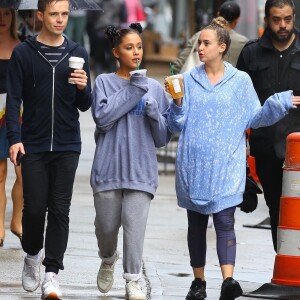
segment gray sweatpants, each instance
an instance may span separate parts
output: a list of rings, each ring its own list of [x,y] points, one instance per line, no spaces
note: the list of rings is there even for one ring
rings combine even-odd
[[[117,190],[112,190],[98,193],[94,195],[94,204],[96,212],[95,223],[95,233],[98,241],[99,255],[102,260],[109,262],[113,261],[116,254],[119,229],[122,224],[123,230],[123,268],[124,272],[123,277],[127,280],[138,280],[140,277],[145,232],[149,209],[152,197],[150,193],[134,190],[121,189]]]

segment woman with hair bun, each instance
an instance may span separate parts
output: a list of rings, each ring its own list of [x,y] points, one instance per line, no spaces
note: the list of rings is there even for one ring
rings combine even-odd
[[[141,36],[142,28],[139,23],[134,23],[127,28],[119,29],[112,26],[107,27],[105,33],[112,46],[112,51],[120,66],[116,73],[101,74],[96,79],[92,95],[92,113],[96,126],[95,138],[96,147],[91,176],[91,184],[94,196],[94,204],[96,212],[95,223],[95,231],[98,242],[99,254],[102,261],[97,278],[97,286],[102,293],[107,293],[113,285],[114,266],[119,256],[117,246],[119,227],[123,226],[123,277],[126,281],[126,299],[147,299],[138,282],[140,278],[144,238],[149,208],[158,184],[158,169],[156,155],[156,148],[167,144],[171,136],[167,124],[166,113],[169,108],[169,102],[167,94],[158,82],[141,74],[131,74],[141,63],[143,56],[143,48]]]
[[[181,132],[179,139],[176,161],[176,191],[179,206],[187,209],[188,225],[188,243],[191,265],[195,278],[186,297],[187,300],[200,299],[206,298],[206,283],[204,270],[206,261],[206,233],[209,214],[212,214],[217,238],[217,252],[223,280],[219,300],[232,300],[242,295],[242,289],[239,283],[233,277],[236,254],[236,239],[234,227],[234,216],[236,208],[242,201],[246,176],[246,148],[245,135],[246,129],[271,125],[285,116],[290,110],[300,104],[300,97],[294,97],[290,91],[274,94],[261,106],[250,78],[247,73],[238,70],[222,59],[230,47],[230,39],[224,17],[217,17],[209,25],[202,29],[198,39],[199,45],[198,50],[199,58],[203,63],[193,68],[190,72],[184,73],[184,97],[173,101],[170,105],[170,113],[168,117],[169,127],[172,132]],[[169,92],[167,81],[164,85]]]

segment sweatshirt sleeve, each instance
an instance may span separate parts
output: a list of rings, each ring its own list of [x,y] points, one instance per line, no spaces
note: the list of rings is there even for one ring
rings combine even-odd
[[[250,128],[256,128],[268,126],[272,125],[277,122],[285,116],[293,106],[292,105],[292,99],[291,101],[292,91],[284,91],[286,92],[277,93],[271,96],[266,100],[264,104],[253,117],[250,124]]]
[[[161,87],[161,92],[156,96],[161,98],[157,100],[152,97],[150,97],[146,100],[145,111],[149,119],[151,130],[155,145],[157,148],[165,146],[169,142],[172,135],[168,127],[167,122],[167,113],[169,106],[169,101],[165,93]],[[158,101],[162,102],[163,105],[161,105],[162,109],[159,108]]]
[[[184,98],[183,100],[183,104],[181,107],[176,105],[173,101],[171,102],[170,107],[168,114],[168,122],[169,130],[174,134],[182,131],[186,118],[185,111]]]
[[[86,89],[81,90],[77,89],[76,98],[76,100],[77,106],[80,111],[84,111],[88,110],[91,106],[92,101],[91,92],[90,70],[89,65],[89,61],[87,53],[85,51],[84,56],[84,58],[86,63],[84,65],[84,69],[86,73],[88,78],[87,85],[85,88]]]
[[[289,111],[293,107],[291,98],[292,94],[292,91],[287,91],[275,94],[269,97],[265,102],[263,106],[261,105],[251,80],[248,74],[243,72],[245,76],[244,81],[241,86],[244,86],[245,90],[242,96],[247,103],[248,119],[248,123],[247,128],[255,128],[264,127],[272,125],[284,117]]]
[[[20,112],[20,108],[22,100],[23,73],[22,70],[21,61],[17,51],[14,50],[11,57],[8,68],[7,73],[7,88],[6,111],[7,137],[9,142],[9,146],[16,144],[21,142],[21,135]]]
[[[131,76],[129,85],[117,91],[108,97],[105,94],[102,80],[100,75],[96,80],[94,88],[92,94],[92,115],[98,129],[103,132],[110,130],[117,121],[135,107],[135,106],[140,100],[148,91],[148,78],[141,76],[137,75]]]

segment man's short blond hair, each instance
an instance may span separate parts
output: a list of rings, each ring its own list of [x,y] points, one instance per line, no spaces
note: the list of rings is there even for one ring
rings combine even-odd
[[[46,8],[47,4],[50,4],[54,2],[54,3],[62,1],[66,1],[71,2],[68,0],[39,0],[38,3],[38,11],[44,12]]]

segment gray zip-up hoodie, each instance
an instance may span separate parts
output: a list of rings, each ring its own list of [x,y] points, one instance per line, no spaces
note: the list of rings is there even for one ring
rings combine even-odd
[[[138,75],[132,76],[130,80],[125,80],[113,73],[108,74],[102,74],[97,77],[92,94],[92,113],[96,126],[96,135],[95,133],[96,147],[90,180],[94,194],[99,192],[116,189],[133,189],[148,192],[154,195],[158,184],[158,171],[156,155],[156,148],[166,145],[170,139],[171,134],[168,128],[165,114],[169,107],[169,101],[165,92],[160,84],[155,80]]]

